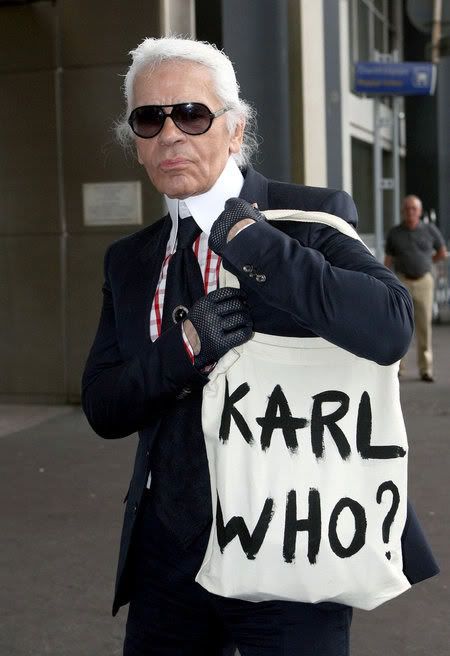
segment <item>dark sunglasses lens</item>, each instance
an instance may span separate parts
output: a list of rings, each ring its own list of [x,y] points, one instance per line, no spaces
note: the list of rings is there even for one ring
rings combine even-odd
[[[207,131],[211,125],[212,121],[210,114],[210,110],[204,105],[199,103],[185,103],[173,107],[171,114],[171,117],[179,129],[188,134],[195,135],[201,134]]]
[[[134,109],[130,118],[130,124],[134,132],[139,136],[145,138],[150,138],[156,135],[160,130],[164,120],[164,113],[161,108],[154,106],[145,106]]]

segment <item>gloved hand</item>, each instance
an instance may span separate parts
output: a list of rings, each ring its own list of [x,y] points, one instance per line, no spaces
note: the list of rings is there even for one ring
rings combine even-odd
[[[245,303],[245,294],[240,289],[225,287],[211,292],[197,301],[189,312],[187,319],[191,321],[198,334],[200,341],[200,352],[194,358],[194,364],[199,369],[216,362],[229,350],[247,341],[252,335],[252,321],[248,308]]]
[[[256,222],[265,220],[264,216],[255,208],[250,204],[244,200],[239,198],[231,198],[226,201],[224,210],[219,216],[213,224],[211,230],[208,243],[211,250],[221,256],[227,242],[227,237],[230,230],[234,225],[243,219],[250,218]]]

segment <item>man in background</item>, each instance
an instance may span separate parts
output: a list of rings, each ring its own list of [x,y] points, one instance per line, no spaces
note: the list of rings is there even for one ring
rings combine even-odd
[[[416,195],[409,195],[404,198],[402,205],[403,220],[401,224],[392,228],[388,234],[386,242],[385,265],[395,270],[399,278],[409,291],[413,299],[417,349],[417,360],[420,377],[424,382],[433,382],[432,333],[432,315],[434,284],[432,272],[432,264],[447,257],[448,255],[443,237],[437,227],[432,224],[426,224],[421,221],[422,211],[422,202]]]

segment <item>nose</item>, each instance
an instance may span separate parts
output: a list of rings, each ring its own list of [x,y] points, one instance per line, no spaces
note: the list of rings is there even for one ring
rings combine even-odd
[[[157,137],[162,144],[172,144],[176,142],[185,140],[186,136],[175,124],[168,113],[164,122],[163,127]]]

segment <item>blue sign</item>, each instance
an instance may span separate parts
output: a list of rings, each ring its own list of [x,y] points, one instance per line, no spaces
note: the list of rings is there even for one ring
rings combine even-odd
[[[379,95],[388,96],[397,95],[401,96],[410,95],[432,95],[435,89],[436,77],[436,67],[430,62],[356,62],[355,67],[355,77],[354,92],[366,95]]]

